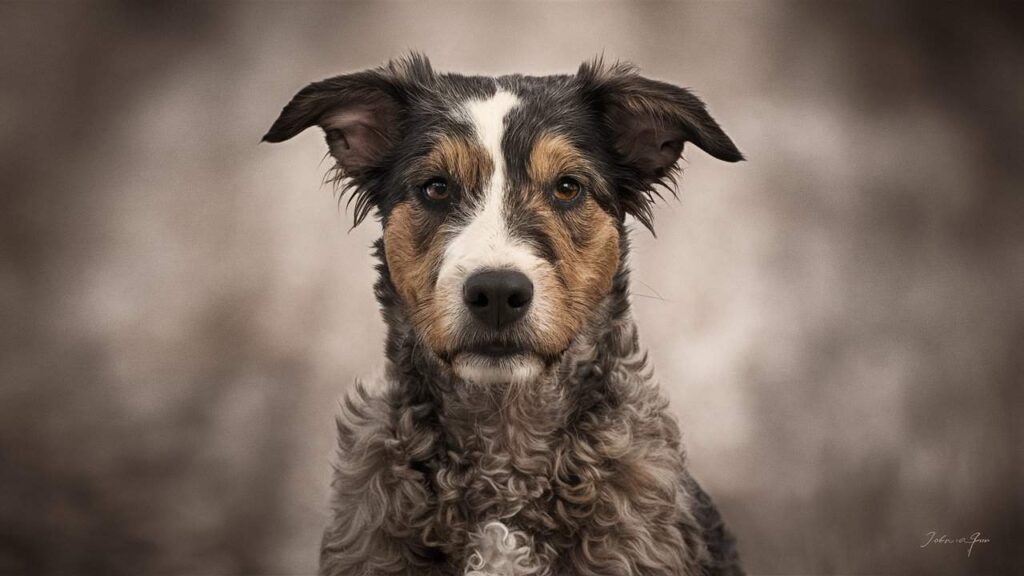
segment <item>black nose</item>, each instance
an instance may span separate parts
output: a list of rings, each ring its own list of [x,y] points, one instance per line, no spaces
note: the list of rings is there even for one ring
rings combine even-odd
[[[471,312],[481,322],[492,329],[499,329],[513,323],[526,313],[533,296],[533,284],[523,273],[509,270],[492,270],[476,273],[466,280],[463,291],[464,301]]]

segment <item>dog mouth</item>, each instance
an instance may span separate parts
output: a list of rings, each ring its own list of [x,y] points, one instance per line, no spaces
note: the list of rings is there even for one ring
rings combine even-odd
[[[492,343],[479,344],[465,347],[457,351],[454,356],[466,354],[492,359],[499,359],[517,356],[534,354],[529,348],[521,344],[513,343],[500,343],[496,342]]]
[[[478,364],[503,364],[519,361],[537,362],[544,366],[550,366],[558,363],[568,349],[568,347],[552,352],[537,347],[528,339],[512,337],[504,338],[491,338],[473,342],[463,341],[445,351],[437,354],[441,360],[450,365],[456,363],[460,360],[470,360]]]

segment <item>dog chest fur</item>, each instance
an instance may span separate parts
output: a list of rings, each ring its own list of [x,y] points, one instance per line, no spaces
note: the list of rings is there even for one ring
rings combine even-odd
[[[552,381],[499,392],[492,388],[440,390],[428,382],[403,379],[403,367],[394,365],[382,389],[373,395],[361,387],[349,398],[339,422],[341,450],[335,483],[335,520],[324,539],[325,574],[347,574],[362,566],[378,573],[553,575],[562,574],[698,574],[708,555],[700,527],[690,512],[693,497],[680,480],[686,473],[676,424],[666,413],[666,402],[650,380],[630,322],[621,323],[617,328],[599,336],[597,343],[580,344],[566,370],[574,385]]]

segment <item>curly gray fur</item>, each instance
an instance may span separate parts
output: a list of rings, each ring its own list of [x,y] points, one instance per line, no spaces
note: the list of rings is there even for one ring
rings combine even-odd
[[[610,575],[663,575],[742,574],[734,547],[709,499],[688,474],[678,426],[667,410],[667,401],[652,378],[630,314],[626,267],[621,267],[612,290],[555,370],[534,382],[505,387],[474,386],[452,378],[441,363],[419,344],[396,297],[382,257],[377,292],[389,330],[387,374],[380,390],[372,392],[360,384],[347,397],[338,420],[339,456],[333,483],[334,516],[322,539],[321,572],[324,576],[400,574],[498,576]]]

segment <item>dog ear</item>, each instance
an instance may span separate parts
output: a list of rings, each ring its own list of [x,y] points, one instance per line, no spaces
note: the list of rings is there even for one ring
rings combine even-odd
[[[633,182],[622,199],[625,209],[653,231],[650,210],[654,185],[664,185],[673,180],[685,143],[689,142],[716,158],[728,162],[736,162],[744,159],[743,155],[707,111],[704,103],[687,89],[640,76],[636,68],[630,64],[618,63],[607,65],[599,58],[582,64],[576,76],[587,98],[595,104],[619,160],[631,175]]]
[[[433,83],[434,73],[426,57],[414,53],[408,57],[392,61],[379,68],[331,78],[310,84],[297,93],[285,107],[262,140],[273,143],[285,141],[314,125],[318,125],[324,130],[330,154],[336,160],[336,171],[331,180],[337,183],[345,182],[343,191],[352,190],[348,203],[354,203],[354,226],[359,224],[380,203],[374,192],[374,180],[388,163],[388,156],[400,136],[400,128],[409,104],[421,90]]]
[[[338,76],[310,84],[297,93],[285,107],[262,140],[273,143],[281,142],[289,139],[315,124],[324,130],[330,151],[344,177],[358,177],[368,169],[381,164],[383,158],[399,136],[398,128],[411,91],[416,84],[434,76],[429,61],[421,55],[414,54],[407,58],[393,61],[382,67],[352,74]]]

